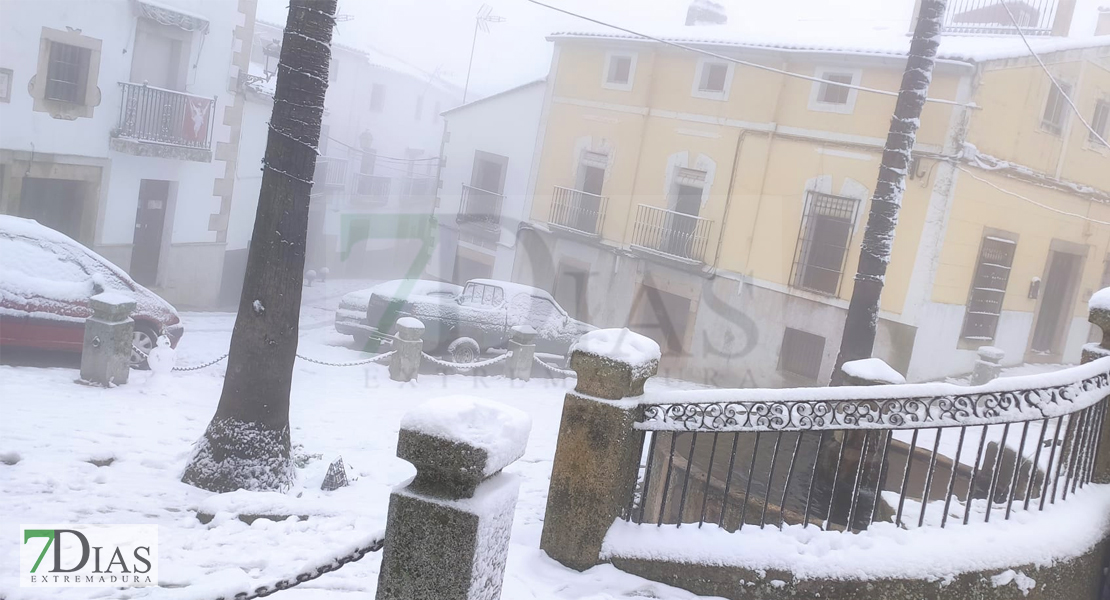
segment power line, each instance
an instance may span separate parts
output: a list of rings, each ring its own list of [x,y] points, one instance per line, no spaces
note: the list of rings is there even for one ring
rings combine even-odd
[[[404,162],[419,162],[438,161],[440,157],[436,156],[421,158],[406,158],[382,156],[375,154],[376,158],[380,159]],[[367,154],[366,150],[354,147],[338,139],[328,135],[328,140],[332,141],[350,150],[363,154]]]
[[[720,60],[818,83],[829,84],[829,80],[746,61],[687,45],[670,41],[638,32],[535,0],[525,0],[533,4],[638,37],[665,45],[715,58]],[[899,93],[891,91],[845,83],[831,82],[837,86],[892,97],[898,97]],[[931,98],[926,98],[927,102],[977,109],[980,108],[973,104],[963,104],[955,101]]]
[[[1001,6],[1005,9],[1015,28],[1030,53],[1046,74],[1059,94],[1063,97],[1081,122],[1092,135],[1101,143],[1105,146],[1110,146],[1099,132],[1095,131],[1093,127],[1084,119],[1078,108],[1067,93],[1066,94],[1062,88],[1040,57],[1033,48],[1006,2],[1000,2]]]
[[[1017,193],[1003,188],[983,178],[979,177],[969,170],[963,167],[957,166],[957,169],[978,181],[995,189],[996,190],[1024,201],[1041,208],[1062,215],[1072,217],[1102,225],[1110,225],[1110,222],[1094,219],[1081,214],[1067,212],[1036,201]]]

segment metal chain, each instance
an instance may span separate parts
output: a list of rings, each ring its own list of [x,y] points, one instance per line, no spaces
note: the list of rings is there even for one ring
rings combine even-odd
[[[508,353],[483,361],[468,363],[457,363],[441,360],[429,354],[422,352],[422,356],[434,364],[444,367],[451,368],[461,371],[467,371],[492,365],[508,359],[511,355]]]
[[[285,590],[320,577],[324,574],[338,570],[347,564],[358,561],[368,554],[382,550],[385,542],[384,537],[376,537],[368,544],[360,547],[348,554],[332,559],[325,563],[291,577],[285,578],[272,583],[254,588],[252,592],[238,592],[233,596],[218,596],[213,600],[250,600],[266,597],[277,592]]]
[[[334,363],[315,359],[299,354],[295,355],[299,358],[315,364],[334,367],[344,367],[364,365],[375,362],[383,362],[391,357],[396,351],[389,351],[375,356],[365,360],[343,363]]]
[[[199,370],[213,365],[223,360],[229,356],[229,352],[211,361],[193,366],[174,366],[171,371],[180,372],[185,372]],[[148,353],[146,353],[133,344],[132,349],[144,359],[148,359]]]
[[[576,371],[563,369],[551,364],[545,362],[537,356],[533,355],[534,361],[549,371],[566,377],[577,376]]]

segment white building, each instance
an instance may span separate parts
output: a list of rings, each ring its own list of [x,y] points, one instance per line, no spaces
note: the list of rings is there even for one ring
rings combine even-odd
[[[79,0],[58,0],[40,3],[0,3],[0,124],[0,212],[33,218],[84,243],[128,271],[135,278],[179,306],[209,306],[217,299],[234,184],[244,101],[239,89],[239,74],[248,64],[256,0],[229,2],[182,0],[91,2]]]
[[[326,266],[333,276],[389,276],[423,270],[421,255],[432,214],[443,121],[439,114],[459,101],[461,90],[392,56],[370,48],[356,48],[333,41],[332,58],[315,181],[306,268],[319,269]],[[250,70],[253,90],[246,111],[241,159],[226,256],[223,301],[232,303],[238,298],[261,182],[260,170],[272,100],[273,80],[259,81],[265,75],[266,47],[273,53],[281,42],[282,29],[278,24],[256,22]]]
[[[439,206],[437,212],[439,227],[436,254],[427,271],[429,277],[459,283],[475,278],[510,279],[513,271],[514,252],[519,224],[526,222],[530,206],[530,180],[545,91],[545,81],[540,79],[444,112],[447,123],[444,137]]]

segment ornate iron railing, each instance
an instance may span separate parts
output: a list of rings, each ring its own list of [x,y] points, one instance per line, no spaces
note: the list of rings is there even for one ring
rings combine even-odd
[[[494,192],[464,184],[462,186],[460,207],[455,221],[460,224],[469,223],[494,231],[500,227],[500,219],[504,196]]]
[[[1058,0],[1032,0],[1010,1],[1004,6],[1001,0],[954,0],[948,3],[942,26],[942,32],[950,34],[995,35],[1019,35],[1013,23],[1015,19],[1026,35],[1043,36],[1053,35],[1058,15]],[[1013,20],[1007,12],[1007,6],[1013,16]]]
[[[703,263],[712,222],[708,219],[684,213],[641,204],[638,208],[633,233],[632,246],[686,261]]]
[[[548,223],[590,235],[598,235],[604,222],[607,205],[607,197],[575,189],[558,186],[554,188]]]
[[[210,150],[213,125],[213,109],[216,99],[141,84],[121,82],[122,98],[115,136],[145,142]]]
[[[845,529],[863,529],[875,522],[892,521],[903,527],[945,526],[951,521],[990,520],[993,513],[1007,519],[1016,510],[1041,510],[1090,483],[1105,423],[1110,385],[1110,357],[1042,376],[1005,378],[973,388],[944,384],[768,390],[724,390],[651,393],[644,396],[642,417],[635,427],[642,432],[643,456],[637,487],[624,518],[634,522],[673,525],[714,523],[732,531],[750,525],[811,525]]]
[[[355,197],[357,202],[377,203],[379,204],[388,202],[391,190],[391,178],[386,176],[379,176],[359,173],[357,177],[356,193]]]

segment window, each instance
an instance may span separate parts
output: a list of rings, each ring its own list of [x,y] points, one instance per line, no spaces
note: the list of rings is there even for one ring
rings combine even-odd
[[[492,307],[500,306],[504,300],[504,292],[502,288],[494,286],[476,283],[468,283],[460,296],[460,300],[462,304]]]
[[[423,111],[424,95],[418,95],[416,99],[415,106],[415,110],[414,119],[418,121],[421,119]]]
[[[818,335],[787,327],[784,332],[779,361],[779,370],[814,380],[819,377],[825,343],[825,338]]]
[[[1105,145],[1097,138],[1100,137],[1105,141],[1108,134],[1108,125],[1110,125],[1110,101],[1106,100],[1098,100],[1095,104],[1095,108],[1090,122],[1093,131],[1088,134],[1089,143],[1096,145]]]
[[[45,99],[84,105],[88,80],[91,53],[89,49],[56,42],[50,42],[50,46],[45,93]]]
[[[636,55],[632,53],[625,53],[609,52],[606,57],[606,61],[602,84],[603,88],[625,91],[632,90],[636,60]]]
[[[985,236],[982,241],[976,269],[969,298],[967,311],[961,335],[962,339],[981,344],[988,343],[994,340],[1016,248],[1016,241],[998,234]]]
[[[733,67],[731,63],[707,59],[703,59],[698,62],[692,95],[696,97],[718,100],[727,100],[733,74]]]
[[[1058,135],[1062,133],[1067,118],[1068,104],[1067,98],[1071,96],[1073,88],[1071,84],[1058,80],[1059,87],[1053,85],[1050,90],[1042,120],[1042,130]]]
[[[839,84],[846,84],[851,85],[854,77],[850,74],[836,73],[827,74],[821,77],[829,83],[820,84],[820,89],[817,101],[828,104],[847,104],[849,88]]]
[[[807,193],[806,205],[798,241],[792,280],[795,287],[828,295],[837,295],[860,203],[859,199],[811,191]]]
[[[370,100],[370,109],[376,112],[380,112],[384,110],[384,106],[386,89],[384,85],[379,83],[372,84]]]

